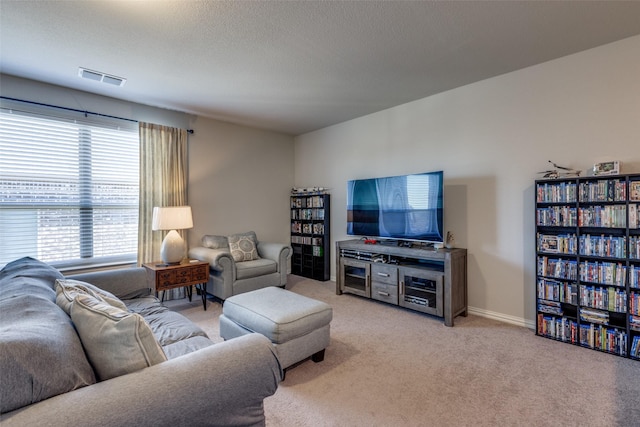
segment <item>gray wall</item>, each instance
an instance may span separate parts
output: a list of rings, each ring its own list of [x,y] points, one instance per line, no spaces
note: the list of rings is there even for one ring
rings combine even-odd
[[[197,246],[203,234],[228,234],[255,229],[260,240],[289,243],[289,193],[293,185],[294,169],[293,159],[294,142],[291,136],[269,131],[259,130],[175,111],[147,106],[6,75],[1,75],[1,95],[31,101],[111,115],[124,118],[195,130],[189,137],[189,202],[193,209],[194,227],[188,234],[189,246]]]
[[[289,197],[294,175],[293,154],[293,137],[285,135],[236,125],[200,117],[192,123],[196,134],[190,137],[189,156],[189,201],[193,209],[194,227],[190,234],[190,246],[196,245],[203,234],[229,234],[252,230],[256,231],[259,240],[286,243],[290,242]]]
[[[445,173],[445,228],[453,232],[457,246],[468,248],[469,302],[472,312],[519,324],[533,325],[535,313],[534,184],[538,172],[549,168],[548,160],[585,171],[601,160],[622,160],[624,172],[640,172],[640,35],[615,43],[476,83],[297,137],[295,153],[295,185],[302,187],[317,186],[330,187],[332,196],[332,241],[346,239],[346,181],[351,179],[441,170]]]

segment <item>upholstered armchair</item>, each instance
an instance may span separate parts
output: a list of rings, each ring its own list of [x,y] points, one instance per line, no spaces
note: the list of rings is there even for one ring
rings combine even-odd
[[[263,242],[258,241],[255,232],[251,232],[236,234],[228,236],[204,235],[201,241],[202,246],[191,248],[188,253],[190,258],[208,262],[210,266],[210,274],[206,292],[223,301],[229,297],[238,294],[270,286],[285,287],[287,279],[288,260],[292,253],[292,248],[286,244]]]

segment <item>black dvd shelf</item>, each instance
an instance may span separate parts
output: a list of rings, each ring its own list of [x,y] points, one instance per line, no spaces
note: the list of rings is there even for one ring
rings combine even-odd
[[[292,261],[292,274],[323,281],[330,280],[330,194],[296,194],[291,196],[291,245],[293,250]]]
[[[535,217],[536,241],[536,335],[640,361],[640,174],[625,175],[567,178],[536,181],[536,213]]]

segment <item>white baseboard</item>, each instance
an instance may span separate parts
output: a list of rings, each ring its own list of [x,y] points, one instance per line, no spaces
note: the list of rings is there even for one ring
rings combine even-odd
[[[522,326],[531,329],[535,330],[535,322],[518,317],[508,315],[501,313],[478,308],[469,306],[467,311],[471,314],[477,315],[483,317],[488,318],[518,326]]]

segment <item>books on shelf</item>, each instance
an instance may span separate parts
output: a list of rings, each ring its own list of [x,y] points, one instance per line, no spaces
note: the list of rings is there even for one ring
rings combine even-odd
[[[538,334],[566,342],[574,343],[578,343],[578,325],[576,321],[563,317],[558,317],[541,314],[538,314]]]
[[[578,222],[577,211],[576,207],[564,206],[548,206],[550,207],[538,208],[536,211],[536,217],[537,225],[542,226],[573,227],[577,226]]]
[[[609,321],[609,312],[604,311],[582,307],[580,309],[580,320],[588,322],[593,323],[608,325]]]
[[[629,277],[630,287],[632,288],[636,288],[636,289],[640,288],[640,265],[631,264],[629,270]]]
[[[540,300],[538,304],[538,312],[558,315],[561,316],[563,315],[563,311],[560,303],[555,301]]]
[[[580,285],[580,305],[594,308],[623,313],[626,312],[627,306],[627,295],[625,290],[612,287],[600,287],[584,285]]]
[[[322,195],[308,196],[301,196],[294,194],[291,198],[291,208],[324,208],[324,199]]]
[[[626,201],[626,181],[618,179],[599,179],[601,180],[584,182],[580,183],[579,192],[580,195],[579,200],[582,202],[603,202]]]
[[[577,193],[577,183],[570,181],[561,181],[563,182],[546,183],[537,185],[537,203],[572,203],[576,201]]]
[[[577,305],[578,301],[578,288],[576,283],[565,282],[541,278],[539,278],[537,284],[538,299],[545,300],[562,302]]]
[[[311,237],[305,236],[291,236],[291,242],[292,244],[311,245],[313,241]]]
[[[626,274],[627,268],[620,262],[616,263],[603,261],[604,262],[598,261],[592,262],[588,261],[580,262],[579,273],[579,277],[580,281],[594,283],[619,286],[626,286]]]
[[[615,328],[609,328],[603,325],[585,324],[580,324],[580,344],[583,346],[623,356],[626,355],[627,347],[627,333],[623,330]]]
[[[640,358],[640,336],[635,336],[633,339],[632,346],[630,352],[630,356],[636,358]]]
[[[568,178],[536,181],[536,319],[537,335],[609,353],[640,360],[640,174],[621,175],[617,174],[606,177],[600,176]]]
[[[632,201],[640,201],[640,181],[631,181],[629,185],[629,200]]]
[[[640,328],[640,318],[639,318],[631,319],[635,316],[640,316],[640,293],[635,292],[631,292],[630,296],[629,307],[630,320],[637,320],[637,322],[631,322]]]
[[[626,205],[598,205],[594,206],[578,207],[578,227],[625,228],[627,225],[627,209]]]
[[[539,256],[538,259],[537,274],[541,276],[571,280],[577,280],[578,274],[578,268],[576,260],[556,258],[550,258],[546,256]]]
[[[576,234],[560,234],[556,235],[550,234],[544,234],[538,233],[538,243],[537,247],[539,252],[554,253],[577,254],[578,240]]]
[[[295,208],[291,211],[291,219],[310,220],[324,220],[324,216],[325,214],[324,209],[318,208],[303,208],[299,209]]]
[[[617,236],[593,235],[588,234],[579,236],[579,254],[582,255],[604,257],[626,258],[627,254],[626,247],[626,236]]]

